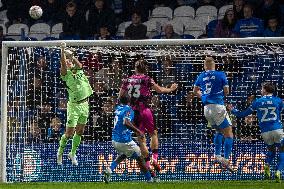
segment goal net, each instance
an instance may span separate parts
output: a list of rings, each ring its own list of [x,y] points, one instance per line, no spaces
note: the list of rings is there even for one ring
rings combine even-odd
[[[95,93],[90,100],[90,116],[78,154],[79,166],[73,166],[67,159],[67,154],[71,146],[70,141],[64,154],[62,167],[56,164],[56,154],[60,137],[65,130],[67,93],[65,86],[60,77],[60,41],[36,42],[4,42],[2,51],[1,90],[1,181],[14,182],[34,181],[38,182],[79,181],[102,181],[101,173],[117,155],[111,144],[111,132],[113,124],[113,109],[122,79],[132,74],[134,69],[134,61],[143,58],[149,62],[149,75],[160,85],[167,86],[176,81],[179,86],[177,91],[168,95],[160,95],[153,93],[151,106],[154,112],[156,125],[159,131],[160,142],[159,161],[162,169],[160,175],[160,180],[201,180],[205,179],[220,180],[262,179],[265,154],[265,146],[261,139],[255,115],[234,121],[233,125],[235,137],[233,152],[231,159],[234,168],[239,169],[236,173],[230,174],[214,163],[213,134],[214,132],[203,116],[203,109],[200,100],[193,96],[192,91],[194,82],[197,76],[203,69],[203,61],[206,56],[212,56],[216,61],[218,70],[224,70],[228,77],[231,92],[226,101],[235,104],[241,109],[247,108],[253,99],[260,96],[260,84],[264,81],[271,81],[277,85],[277,96],[283,97],[284,53],[283,38],[253,38],[249,39],[216,39],[194,40],[160,40],[130,41],[67,41],[67,48],[74,51],[76,56],[83,65],[84,70],[89,79]],[[134,160],[127,160],[119,165],[112,177],[112,181],[144,180]]]

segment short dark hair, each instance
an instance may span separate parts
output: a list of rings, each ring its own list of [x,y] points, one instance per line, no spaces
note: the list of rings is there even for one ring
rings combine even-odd
[[[262,83],[263,90],[264,88],[266,92],[269,93],[274,93],[275,91],[275,87],[273,83],[269,82],[266,82]]]
[[[147,61],[143,59],[138,59],[140,60],[136,61],[135,65],[135,69],[140,73],[147,73],[147,68],[148,70],[147,65]]]
[[[125,95],[119,98],[119,103],[124,104],[128,104],[130,101],[129,96],[127,95]]]

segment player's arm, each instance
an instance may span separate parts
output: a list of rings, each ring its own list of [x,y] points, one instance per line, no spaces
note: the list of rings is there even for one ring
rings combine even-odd
[[[64,76],[67,74],[67,70],[66,59],[65,50],[66,44],[67,43],[63,42],[61,44],[61,59],[60,64],[61,62],[60,73],[63,77]]]
[[[172,84],[170,88],[168,88],[160,86],[153,81],[152,82],[152,89],[156,91],[158,93],[168,93],[172,92],[176,90],[178,86],[176,83]]]
[[[75,66],[76,69],[82,69],[83,66],[81,62],[80,64],[80,62],[76,57],[75,58],[73,54],[71,61],[72,59],[72,62]]]
[[[194,86],[193,91],[194,94],[199,98],[201,98],[202,94],[202,93],[199,86]]]
[[[246,110],[242,111],[240,111],[232,106],[233,105],[228,105],[229,112],[230,110],[232,114],[238,117],[245,117],[253,113],[256,109],[256,101],[254,101]]]
[[[123,124],[129,129],[140,135],[142,138],[143,134],[138,128],[133,125],[129,119],[130,118],[125,117],[123,121]]]
[[[122,88],[124,87],[121,87],[119,92],[118,99],[126,95],[127,91]]]

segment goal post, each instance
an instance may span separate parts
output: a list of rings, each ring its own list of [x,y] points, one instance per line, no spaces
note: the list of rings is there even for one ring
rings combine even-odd
[[[191,180],[206,179],[219,180],[227,178],[229,174],[222,172],[220,168],[212,163],[213,151],[211,144],[212,133],[203,115],[201,102],[192,96],[190,91],[198,73],[203,70],[204,56],[213,56],[216,61],[218,69],[224,70],[228,75],[231,93],[226,100],[240,105],[250,95],[258,96],[260,83],[267,80],[275,82],[278,86],[278,93],[282,98],[284,94],[283,76],[284,72],[284,37],[278,38],[192,39],[188,40],[136,40],[98,41],[80,40],[65,41],[68,49],[73,50],[78,58],[85,63],[86,71],[92,82],[97,97],[91,101],[91,111],[89,121],[85,131],[86,136],[78,151],[79,167],[74,167],[64,158],[65,165],[61,167],[56,165],[56,152],[58,145],[58,136],[62,133],[60,129],[64,130],[64,103],[66,103],[66,91],[59,76],[60,45],[62,41],[4,41],[2,45],[1,88],[1,150],[0,162],[1,182],[20,182],[33,181],[37,182],[78,181],[101,181],[101,172],[107,166],[116,155],[111,145],[110,133],[112,124],[111,108],[116,97],[120,81],[124,76],[132,73],[134,60],[141,57],[148,61],[150,69],[149,74],[160,84],[166,86],[170,82],[176,81],[180,86],[178,92],[167,96],[154,94],[152,102],[160,137],[160,158],[159,162],[162,166],[162,171],[160,176],[162,180]],[[232,158],[233,166],[240,170],[228,178],[232,180],[251,179],[261,179],[262,175],[265,146],[260,140],[255,117],[245,120],[237,121],[234,126],[234,132],[236,136]],[[114,181],[137,180],[143,180],[134,161],[128,160],[119,166],[113,178]],[[168,76],[164,68],[166,60],[171,62],[169,67],[174,70],[174,74]],[[58,131],[50,125],[61,125]],[[248,124],[253,131],[240,126]],[[38,68],[40,61],[46,62]],[[120,65],[115,65],[114,61],[119,61]],[[66,149],[71,149],[69,144]],[[46,120],[44,116],[50,116]]]

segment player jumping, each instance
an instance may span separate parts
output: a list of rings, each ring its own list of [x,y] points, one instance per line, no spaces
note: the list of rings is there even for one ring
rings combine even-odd
[[[116,106],[115,111],[114,127],[112,133],[112,143],[119,155],[104,172],[104,180],[107,184],[110,180],[111,174],[117,166],[117,165],[128,157],[136,159],[140,167],[146,178],[147,182],[152,182],[153,180],[149,171],[147,168],[139,147],[133,140],[131,135],[133,130],[139,137],[143,137],[143,133],[131,123],[134,119],[134,112],[128,104],[129,98],[125,96],[120,98],[120,104]]]
[[[77,157],[76,156],[76,152],[79,146],[81,141],[81,137],[84,132],[85,125],[87,122],[89,114],[89,106],[88,97],[92,95],[93,92],[88,80],[84,73],[82,69],[82,64],[75,58],[70,50],[65,50],[66,44],[62,42],[61,47],[61,66],[60,71],[62,80],[66,82],[67,89],[69,98],[67,106],[67,124],[65,134],[63,134],[59,143],[59,147],[57,155],[57,162],[60,166],[62,163],[62,158],[63,152],[69,139],[73,136],[72,141],[72,147],[71,151],[68,155],[69,159],[71,159],[73,165],[78,165]]]
[[[142,59],[135,62],[135,74],[124,80],[121,88],[119,94],[120,98],[128,94],[131,98],[131,105],[135,113],[135,124],[144,135],[146,132],[151,136],[150,147],[152,151],[152,164],[156,171],[160,172],[160,167],[158,164],[158,133],[157,129],[154,124],[154,120],[152,111],[149,106],[151,98],[151,89],[155,90],[158,93],[169,93],[177,89],[177,84],[172,84],[170,88],[162,87],[155,83],[153,79],[147,75],[146,76],[147,70],[147,62]],[[144,137],[139,137],[139,143],[142,154],[146,161],[146,165],[149,170],[150,166],[150,159],[149,152],[147,148],[145,134]]]
[[[193,91],[196,96],[201,99],[204,105],[204,113],[205,117],[211,126],[216,129],[216,133],[214,138],[215,152],[215,160],[220,163],[230,171],[232,172],[234,171],[230,165],[229,158],[232,151],[233,141],[233,134],[232,130],[231,121],[226,110],[224,103],[224,96],[229,95],[229,89],[228,82],[226,76],[224,72],[215,70],[215,63],[213,58],[207,57],[204,62],[204,67],[205,71],[200,74],[197,79],[195,83]],[[222,145],[224,145],[224,152],[224,157],[221,156]],[[223,137],[224,138],[224,144],[223,143]]]
[[[280,145],[279,146],[280,155],[279,156],[279,163],[275,174],[275,178],[276,182],[281,182],[281,171],[284,167],[284,138],[283,127],[280,119],[281,117],[281,112],[284,106],[283,101],[279,98],[272,95],[275,91],[275,87],[272,83],[266,82],[262,84],[261,93],[262,97],[258,99],[254,100],[250,107],[243,111],[238,111],[237,109],[233,109],[231,105],[229,107],[233,114],[239,117],[243,117],[247,116],[251,114],[255,111],[257,112],[257,116],[262,137],[264,141],[267,146],[268,152],[266,156],[264,171],[264,175],[266,179],[270,179],[270,166],[276,154],[276,146]]]

